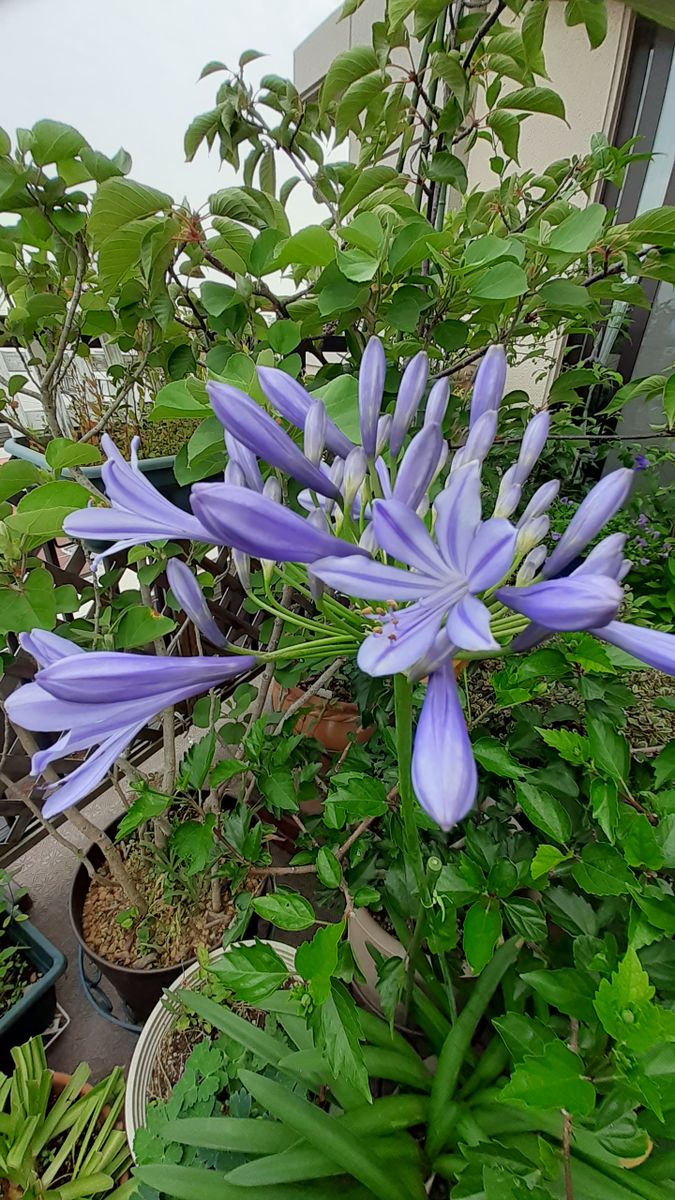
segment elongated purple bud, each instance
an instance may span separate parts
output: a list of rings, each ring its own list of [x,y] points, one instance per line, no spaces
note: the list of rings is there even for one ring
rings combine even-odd
[[[346,508],[349,512],[368,472],[368,463],[365,453],[361,447],[356,447],[349,454],[344,462],[344,470],[342,483],[343,500]]]
[[[298,382],[280,368],[258,367],[257,372],[261,385],[266,397],[276,410],[291,424],[300,430],[304,430],[306,416],[313,399]],[[353,447],[351,440],[342,432],[332,420],[327,418],[325,444],[332,453],[345,457]]]
[[[309,461],[315,464],[320,462],[325,446],[327,418],[327,413],[323,402],[319,399],[312,402],[307,413],[304,428],[304,452]]]
[[[474,805],[477,789],[477,770],[458,695],[451,662],[447,661],[430,676],[415,736],[412,764],[412,778],[415,794],[423,809],[444,831],[448,831],[466,815]]]
[[[604,575],[584,575],[579,577],[571,576],[539,583],[523,588],[508,586],[500,588],[495,593],[497,599],[508,607],[547,629],[558,631],[581,631],[601,627],[615,618],[623,599],[623,591],[615,581]]]
[[[472,461],[482,462],[489,452],[493,444],[497,429],[498,415],[497,410],[488,410],[479,417],[472,423],[464,449],[463,465]]]
[[[274,476],[269,476],[264,484],[263,491],[263,495],[277,503],[281,503],[282,499],[282,489],[279,480]]]
[[[518,481],[521,485],[527,480],[540,456],[547,440],[550,426],[550,414],[545,410],[537,413],[528,423],[524,432],[517,464],[517,471]]]
[[[391,427],[389,443],[391,455],[396,458],[400,450],[409,427],[417,412],[426,384],[428,373],[428,357],[424,351],[420,351],[406,366],[399,389]]]
[[[581,504],[544,567],[543,572],[544,578],[550,578],[558,574],[591,542],[606,523],[611,519],[627,500],[634,480],[634,472],[628,468],[620,468],[605,476],[595,485]]]
[[[675,636],[665,632],[640,627],[630,623],[611,621],[603,627],[592,629],[592,633],[597,637],[615,646],[659,671],[669,675],[675,675]]]
[[[227,429],[225,435],[225,442],[230,462],[236,464],[241,469],[247,486],[258,492],[262,492],[263,482],[256,455],[246,446],[235,438]]]
[[[388,446],[392,420],[391,414],[384,414],[378,417],[376,443],[376,458],[380,456]]]
[[[393,497],[415,510],[423,497],[434,474],[442,449],[442,435],[439,425],[428,425],[416,434],[408,446],[400,466],[393,489]]]
[[[546,513],[557,496],[560,488],[560,480],[553,480],[542,485],[535,493],[529,502],[517,523],[520,526],[524,524],[531,519],[542,515]]]
[[[517,479],[517,463],[509,467],[502,477],[493,516],[498,517],[510,517],[518,506],[521,496],[521,487]]]
[[[197,578],[184,562],[176,558],[171,558],[167,565],[167,576],[171,590],[183,610],[201,633],[213,644],[220,647],[225,647],[227,642],[208,606]]]
[[[504,392],[506,377],[506,358],[504,348],[500,345],[492,345],[487,351],[478,369],[474,385],[471,404],[469,424],[471,428],[475,423],[485,412],[498,409]]]
[[[441,378],[434,383],[429,393],[425,410],[424,425],[437,424],[442,425],[450,398],[450,386],[447,378]]]
[[[235,571],[245,591],[249,592],[251,588],[250,567],[250,556],[246,553],[237,549],[232,548],[230,552]]]
[[[545,545],[537,545],[527,555],[520,567],[516,576],[516,587],[524,587],[532,583],[538,574],[545,560],[547,551]]]
[[[340,495],[328,478],[314,463],[310,462],[289,436],[265,410],[242,392],[228,385],[209,381],[206,385],[212,407],[216,415],[229,432],[254,453],[311,489],[335,499]]]
[[[224,483],[237,486],[246,487],[247,483],[246,478],[242,469],[238,462],[231,460],[226,464],[224,474]]]
[[[618,532],[606,537],[592,549],[585,559],[573,572],[574,576],[589,574],[601,574],[610,576],[619,582],[625,573],[624,568],[625,563],[624,550],[628,535]]]
[[[526,554],[545,539],[549,533],[550,521],[546,514],[530,519],[518,528],[516,547],[516,554],[521,555]]]
[[[386,367],[385,353],[381,341],[375,337],[371,337],[362,356],[358,380],[358,392],[361,438],[363,447],[369,459],[375,457],[377,438],[377,425],[382,405]]]

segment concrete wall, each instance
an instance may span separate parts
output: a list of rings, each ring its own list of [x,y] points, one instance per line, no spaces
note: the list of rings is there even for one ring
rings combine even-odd
[[[540,171],[554,160],[587,152],[593,132],[604,131],[611,139],[614,130],[626,67],[632,23],[631,11],[619,0],[608,0],[608,36],[601,47],[591,53],[584,26],[569,28],[564,23],[564,3],[552,2],[547,23],[544,50],[551,86],[563,97],[567,115],[567,123],[553,117],[536,114],[529,116],[522,132],[520,149],[521,167]],[[383,18],[385,0],[366,0],[357,13],[343,21],[338,20],[339,10],[320,25],[295,51],[294,66],[296,85],[305,96],[316,92],[327,69],[336,54],[359,45],[370,44],[372,23]],[[536,363],[525,359],[527,348],[523,348],[523,361],[509,372],[509,387],[526,389],[535,403],[544,397],[557,367],[560,347],[553,338],[546,348],[546,355]],[[488,143],[479,141],[468,157],[467,167],[470,187],[482,189],[494,186],[496,178],[490,171],[489,160],[492,152]],[[358,153],[356,145],[350,144],[350,157],[355,160]],[[507,81],[510,88],[517,84]]]

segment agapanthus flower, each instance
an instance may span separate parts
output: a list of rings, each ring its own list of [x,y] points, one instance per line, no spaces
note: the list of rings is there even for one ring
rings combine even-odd
[[[59,784],[49,785],[50,795],[43,808],[43,815],[50,819],[78,802],[94,789],[141,729],[163,710],[253,668],[258,661],[252,656],[172,658],[113,652],[88,652],[55,634],[38,630],[20,636],[22,647],[36,659],[40,668],[32,682],[19,687],[6,701],[7,712],[14,724],[25,729],[61,733],[55,744],[33,756],[32,771],[36,776],[57,759],[86,749],[93,752]]]
[[[189,567],[178,558],[171,558],[167,565],[167,576],[171,590],[183,610],[200,632],[214,645],[224,648],[228,643],[209,608],[198,580]]]
[[[472,463],[454,474],[448,487],[436,500],[436,542],[431,537],[421,519],[399,500],[377,501],[373,504],[373,529],[378,546],[392,558],[406,564],[408,569],[353,557],[330,557],[314,563],[313,572],[327,585],[352,596],[386,602],[389,611],[378,620],[372,633],[363,641],[357,658],[360,668],[371,675],[385,675],[407,670],[428,652],[442,626],[449,645],[471,651],[490,651],[499,647],[490,630],[490,612],[477,595],[498,583],[511,568],[517,532],[507,521],[497,518],[482,522],[480,515],[480,477],[477,465]],[[400,601],[412,601],[405,608],[398,607]]]
[[[105,433],[100,442],[108,461],[103,465],[102,476],[107,497],[112,507],[91,507],[70,513],[63,522],[64,531],[71,536],[91,541],[107,541],[114,543],[96,553],[95,563],[112,554],[139,544],[168,539],[187,539],[195,541],[213,542],[212,538],[195,516],[182,510],[163,497],[141,471],[138,462],[139,438],[133,438],[131,448],[131,463],[126,462],[109,436]]]

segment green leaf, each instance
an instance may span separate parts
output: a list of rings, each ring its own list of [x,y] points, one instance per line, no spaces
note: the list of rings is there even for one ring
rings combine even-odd
[[[324,801],[324,819],[328,828],[341,829],[345,823],[358,822],[367,817],[381,816],[387,811],[386,788],[382,780],[356,772],[344,771],[333,776],[330,789]]]
[[[554,228],[548,243],[549,248],[563,253],[576,255],[584,253],[597,241],[603,231],[606,214],[606,210],[604,205],[596,203],[574,212]]]
[[[577,883],[585,892],[597,896],[621,895],[627,892],[636,881],[634,876],[617,850],[610,846],[591,842],[582,849],[581,862],[575,862],[572,868],[572,873]]]
[[[121,619],[115,635],[116,649],[126,650],[143,646],[154,640],[174,631],[176,627],[175,622],[169,618],[159,614],[154,610],[143,605],[136,605],[126,609]]]
[[[565,12],[565,23],[570,27],[584,23],[591,48],[595,49],[603,43],[607,34],[607,10],[604,0],[568,0]]]
[[[602,980],[597,990],[594,1003],[595,1010],[606,1032],[618,1042],[638,1054],[650,1050],[661,1038],[661,1019],[659,1009],[652,1002],[655,990],[634,949],[630,947],[610,980]]]
[[[285,356],[292,352],[299,344],[301,340],[301,326],[292,320],[278,320],[268,328],[267,337],[273,350],[280,355]]]
[[[66,438],[53,438],[48,444],[45,452],[45,456],[48,464],[55,472],[73,466],[92,465],[101,461],[101,456],[96,447],[88,443],[78,443]]]
[[[551,795],[524,781],[516,783],[516,798],[525,815],[533,824],[556,842],[567,843],[571,833],[571,826],[570,819],[566,810],[560,802]]]
[[[468,186],[468,180],[466,168],[461,159],[447,151],[442,150],[435,153],[425,170],[426,177],[433,181],[449,185],[459,192],[464,193]]]
[[[342,878],[342,868],[333,851],[323,845],[319,850],[317,855],[316,866],[318,878],[325,887],[333,889],[339,888]]]
[[[629,866],[642,866],[651,870],[659,870],[663,865],[663,857],[652,826],[646,814],[634,812],[622,806],[617,840]]]
[[[500,97],[496,104],[497,109],[513,109],[530,112],[543,113],[565,119],[565,108],[562,98],[552,89],[541,87],[526,87],[511,92]]]
[[[350,281],[359,283],[368,282],[373,279],[378,270],[379,262],[369,254],[359,249],[353,249],[345,251],[338,251],[336,262],[338,268]]]
[[[102,183],[98,188],[93,201],[89,227],[95,248],[99,249],[105,240],[131,222],[172,208],[172,198],[166,194],[126,178],[112,178]]]
[[[289,977],[288,969],[272,946],[256,939],[254,946],[233,946],[210,966],[209,971],[227,988],[232,990],[238,1000],[246,1004],[254,1005],[265,999],[281,988]]]
[[[495,109],[487,115],[487,123],[501,142],[505,156],[515,162],[519,162],[518,157],[521,122],[513,113],[507,112],[503,109]]]
[[[337,143],[342,142],[350,131],[360,132],[359,116],[376,98],[382,95],[384,83],[382,73],[378,70],[356,80],[347,88],[338,104],[335,119],[335,137]]]
[[[526,293],[528,289],[528,282],[526,273],[521,267],[512,262],[502,262],[490,268],[471,286],[470,299],[496,301],[516,298]]]
[[[387,0],[387,18],[390,28],[393,29],[402,24],[416,7],[416,0]]]
[[[349,245],[366,252],[374,257],[379,258],[384,242],[385,237],[384,230],[378,216],[373,213],[364,212],[356,215],[351,221],[340,229],[340,238]]]
[[[556,847],[542,843],[537,849],[530,867],[531,875],[533,880],[537,880],[550,872],[555,870],[560,864],[568,859],[569,855],[560,850]]]
[[[360,1041],[361,1029],[355,1002],[345,986],[338,981],[332,981],[328,995],[323,1002],[314,1009],[309,1018],[317,1047],[322,1052],[334,1077],[356,1089],[368,1104],[371,1100],[370,1086]]]
[[[314,924],[316,919],[312,906],[306,898],[295,892],[284,889],[277,889],[276,893],[256,898],[253,902],[253,908],[259,916],[275,925],[279,928],[290,931],[299,931],[307,928]]]
[[[216,748],[216,732],[212,729],[209,733],[190,746],[181,763],[181,768],[187,767],[189,786],[197,791],[201,790],[204,786],[213,762]]]
[[[233,306],[241,302],[241,297],[235,288],[228,284],[208,281],[201,285],[200,297],[206,311],[209,315],[217,318]]]
[[[675,30],[675,13],[672,8],[670,0],[623,0],[629,7],[641,15],[671,30]]]
[[[655,835],[663,858],[664,867],[671,869],[675,867],[675,812],[661,818],[658,826],[655,831]]]
[[[340,216],[344,218],[366,199],[371,197],[386,186],[402,186],[405,182],[404,178],[392,167],[384,166],[377,166],[360,170],[355,170],[353,178],[345,185],[339,203]]]
[[[534,942],[546,940],[547,932],[547,925],[545,917],[539,905],[534,901],[524,897],[515,897],[501,902],[507,924],[514,934]]]
[[[593,302],[586,288],[567,280],[556,280],[542,286],[538,295],[550,307],[560,309],[578,309],[590,306]]]
[[[517,1012],[510,1012],[503,1016],[493,1019],[492,1023],[503,1041],[514,1062],[519,1062],[527,1055],[541,1056],[546,1046],[554,1037],[552,1031],[540,1021]]]
[[[465,956],[474,973],[478,975],[491,960],[502,929],[502,921],[498,904],[480,900],[473,904],[466,913],[463,931],[463,947]]]
[[[669,377],[665,386],[663,395],[664,411],[668,428],[672,429],[675,424],[675,373]]]
[[[593,999],[595,990],[592,981],[573,968],[561,968],[557,970],[538,970],[526,972],[521,975],[522,980],[547,1002],[555,1007],[561,1012],[584,1021],[593,1021],[594,1013]]]
[[[127,811],[123,815],[117,827],[115,841],[120,842],[145,823],[163,814],[173,802],[173,797],[154,790],[143,784],[142,789]]]
[[[86,139],[72,126],[55,121],[46,119],[38,121],[32,128],[31,153],[36,164],[42,166],[70,159],[77,155],[83,147],[87,147]]]
[[[37,466],[32,463],[16,459],[12,459],[0,465],[0,503],[15,497],[19,493],[39,483],[43,476]]]
[[[0,588],[0,629],[17,633],[28,632],[35,627],[54,630],[57,609],[53,579],[45,568],[41,567],[30,572],[25,580],[15,585]]]
[[[533,1108],[565,1110],[575,1116],[584,1117],[593,1111],[595,1104],[595,1087],[586,1079],[584,1066],[579,1056],[557,1039],[545,1045],[541,1054],[537,1056],[527,1055],[515,1068],[509,1081],[500,1094],[506,1101],[515,1100]]]
[[[338,54],[333,60],[325,75],[320,94],[320,114],[325,114],[333,101],[345,92],[349,85],[373,71],[378,70],[378,62],[374,51],[369,47],[357,47]]]
[[[626,739],[607,721],[589,717],[587,721],[587,728],[592,760],[599,771],[618,782],[627,780],[630,769],[630,748]]]
[[[434,55],[432,65],[432,77],[442,79],[448,86],[451,92],[455,96],[464,111],[466,103],[468,83],[466,74],[461,64],[461,56],[458,50],[449,52],[439,52]]]
[[[302,943],[297,949],[295,961],[296,969],[308,984],[315,1004],[322,1004],[329,996],[331,985],[331,977],[336,971],[338,963],[338,949],[345,928],[344,921],[319,927],[310,941]]]
[[[534,0],[526,6],[520,28],[525,59],[528,67],[532,72],[541,75],[546,75],[542,50],[546,22],[549,9],[548,0]]]
[[[574,936],[581,934],[596,936],[598,932],[598,919],[592,906],[585,898],[573,891],[569,891],[562,887],[552,887],[543,895],[544,904],[553,921]]]
[[[563,729],[548,729],[540,727],[536,727],[537,732],[545,743],[558,751],[564,760],[578,766],[588,762],[590,753],[588,739],[575,731]]]
[[[258,779],[258,788],[260,792],[273,808],[280,811],[298,812],[298,799],[294,776],[289,766],[281,766],[268,773],[260,775]]]
[[[275,263],[276,268],[280,270],[289,265],[298,265],[303,267],[326,266],[335,258],[337,245],[331,234],[322,226],[315,225],[306,227],[287,239],[280,251],[276,256]]]
[[[187,821],[182,821],[174,827],[170,839],[170,847],[176,855],[185,865],[189,877],[203,873],[209,865],[215,845],[214,833],[215,817],[213,813],[205,814],[204,822],[191,820]]]
[[[624,228],[631,236],[631,242],[635,245],[654,244],[669,249],[675,248],[675,206],[664,206],[643,213]]]
[[[210,781],[210,786],[214,788],[223,783],[248,770],[248,763],[232,759],[224,759],[217,763],[211,772]]]
[[[150,416],[151,421],[186,419],[192,420],[212,416],[212,411],[208,404],[206,391],[204,386],[200,384],[199,394],[194,394],[192,385],[193,381],[177,380],[166,385],[158,390]]]
[[[660,789],[665,783],[675,778],[675,739],[672,739],[658,755],[655,759],[653,764],[654,770],[654,786],[656,790]]]
[[[520,779],[525,773],[524,769],[512,756],[504,745],[497,738],[482,737],[472,745],[474,756],[481,767],[495,775],[503,778]]]

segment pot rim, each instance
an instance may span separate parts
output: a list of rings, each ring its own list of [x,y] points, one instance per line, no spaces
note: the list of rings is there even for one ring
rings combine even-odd
[[[154,1064],[157,1047],[174,1019],[161,998],[151,1012],[141,1031],[128,1067],[124,1111],[124,1121],[132,1157],[135,1163],[134,1144],[136,1132],[143,1126],[147,1107],[147,1084]],[[237,940],[225,948],[221,946],[210,952],[209,961],[216,961],[233,949],[243,946],[250,947],[260,942],[273,948],[280,956],[290,971],[294,971],[296,947],[271,939],[254,939]],[[195,961],[171,983],[165,992],[173,992],[186,985],[199,970],[199,963]]]

